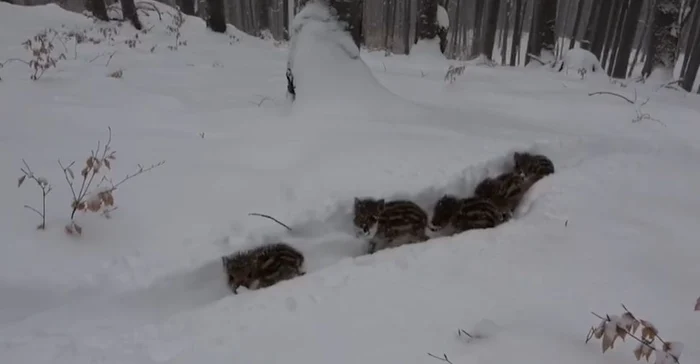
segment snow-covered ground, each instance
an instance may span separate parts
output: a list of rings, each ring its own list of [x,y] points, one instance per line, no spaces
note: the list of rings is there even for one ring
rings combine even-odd
[[[148,33],[139,35],[135,49],[123,43],[137,33],[128,25],[101,25],[52,5],[27,8],[0,3],[0,60],[28,57],[21,43],[46,27],[62,31],[83,30],[96,39],[114,33],[112,42],[54,45],[67,56],[35,82],[26,64],[13,62],[0,69],[0,162],[4,182],[0,194],[0,363],[47,363],[228,363],[436,363],[427,353],[446,355],[452,363],[592,364],[634,362],[632,339],[603,355],[598,342],[583,344],[587,330],[598,321],[589,312],[620,314],[622,302],[637,315],[656,324],[664,339],[685,342],[681,363],[700,361],[700,315],[692,310],[700,289],[698,230],[700,171],[700,97],[664,88],[656,90],[663,80],[620,87],[595,74],[556,73],[548,69],[487,68],[469,65],[453,85],[442,80],[450,62],[436,54],[437,43],[419,44],[410,57],[361,52],[361,58],[351,59],[327,24],[306,24],[299,35],[294,61],[298,98],[292,105],[285,98],[288,49],[229,29],[236,38],[207,31],[202,20],[187,17],[180,34],[187,43],[174,52],[175,36],[168,33],[169,15],[144,17]],[[535,185],[512,221],[497,227],[362,256],[363,243],[353,236],[350,213],[353,196],[409,197],[428,209],[445,192],[467,194],[483,176],[497,174],[515,149],[546,153],[558,170]],[[110,174],[117,181],[138,167],[166,160],[164,165],[126,182],[114,194],[118,208],[109,220],[95,213],[77,213],[83,236],[68,236],[63,229],[70,220],[71,193],[58,164],[76,160],[75,177],[98,140],[104,141],[112,128],[112,149],[117,151]],[[265,289],[232,295],[225,284],[220,256],[273,239],[282,239],[299,248],[306,255],[308,275]],[[23,159],[54,186],[47,198],[47,230],[37,230],[38,216],[22,205],[41,207],[41,193],[29,179],[17,189]],[[634,99],[636,87],[638,107],[612,95],[587,96],[592,91],[613,91]],[[292,233],[266,219],[247,215],[251,212],[269,213],[292,227]],[[487,336],[468,343],[456,336],[457,328]],[[121,69],[121,79],[106,76]]]

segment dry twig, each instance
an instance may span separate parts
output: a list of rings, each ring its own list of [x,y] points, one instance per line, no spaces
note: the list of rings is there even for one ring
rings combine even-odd
[[[288,231],[292,231],[292,229],[288,226],[277,219],[271,216],[265,214],[255,213],[250,213],[247,215],[252,216],[258,216],[270,219],[276,222],[287,229]]]

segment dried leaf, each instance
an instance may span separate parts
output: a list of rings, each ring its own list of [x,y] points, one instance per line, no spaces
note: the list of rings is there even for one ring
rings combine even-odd
[[[674,361],[676,361],[680,357],[684,347],[684,344],[680,342],[665,342],[663,346],[663,352],[667,353],[674,357]]]
[[[93,158],[92,156],[90,157],[86,160],[86,166],[89,170],[90,169],[93,167]]]
[[[635,333],[640,324],[638,320],[634,317],[632,313],[628,311],[623,314],[621,319],[623,327],[629,332],[633,334]]]
[[[86,167],[81,171],[81,175],[83,178],[87,178],[88,173],[89,169]]]
[[[102,201],[98,199],[91,199],[87,204],[87,208],[91,211],[95,212],[99,211],[102,205]]]
[[[111,166],[109,161],[108,159],[104,159],[103,162],[106,167],[110,170],[111,170]]]
[[[614,342],[616,338],[616,336],[609,337],[611,336],[608,335],[604,335],[602,339],[602,352],[604,353],[609,349],[613,349],[614,347]]]
[[[603,337],[605,329],[605,325],[606,321],[602,321],[596,329],[595,328],[594,334],[595,338],[600,339]]]
[[[18,187],[20,187],[22,185],[26,178],[26,175],[21,176],[18,180]]]
[[[643,326],[642,332],[641,336],[643,340],[647,340],[650,341],[654,340],[658,333],[658,330],[649,322],[641,319],[641,323]]]
[[[85,206],[86,207],[84,202],[80,202],[77,206],[77,210],[85,210]]]
[[[617,336],[618,336],[624,341],[627,334],[627,332],[624,327],[616,326],[616,332]]]
[[[78,235],[81,235],[82,233],[82,228],[78,225],[75,223],[73,223],[73,228],[74,226],[76,233],[77,231]]]
[[[113,206],[114,204],[114,200],[113,196],[110,191],[108,191],[100,194],[100,197],[106,206]]]
[[[70,176],[71,179],[75,179],[74,173],[73,172],[69,166],[67,169],[66,167],[66,170]]]
[[[696,311],[700,311],[700,297],[698,297],[694,310]]]
[[[648,345],[640,343],[636,348],[634,351],[635,356],[639,362],[643,356],[645,358],[648,363],[651,355],[654,350],[653,346]]]
[[[65,232],[70,235],[73,235],[74,233],[74,231],[72,227],[70,226],[72,225],[66,225],[65,228]]]

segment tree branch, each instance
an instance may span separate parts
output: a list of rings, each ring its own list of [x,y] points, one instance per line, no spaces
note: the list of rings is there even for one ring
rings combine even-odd
[[[600,92],[595,92],[587,94],[590,96],[606,94],[609,95],[612,95],[621,98],[631,104],[635,104],[635,101],[631,100],[628,98],[619,94],[613,92],[603,91],[598,91]]]
[[[448,358],[446,354],[445,355],[444,353],[442,358],[430,353],[428,353],[428,355],[438,360],[451,364],[453,364]]]
[[[287,229],[288,231],[292,231],[292,229],[290,227],[271,216],[265,214],[255,213],[250,213],[247,215],[252,216],[258,216],[270,219],[276,222]]]

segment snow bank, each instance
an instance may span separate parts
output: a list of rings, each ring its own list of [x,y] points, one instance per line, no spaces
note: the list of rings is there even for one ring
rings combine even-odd
[[[288,67],[292,69],[296,90],[295,110],[322,105],[329,109],[355,109],[358,104],[374,109],[383,105],[387,100],[396,99],[394,95],[376,80],[372,73],[360,56],[360,52],[349,34],[331,13],[328,7],[320,2],[310,2],[296,15],[292,24],[293,33],[289,53]]]
[[[472,67],[457,89],[444,87],[444,63],[425,62],[419,74],[407,57],[368,58],[375,75],[353,52],[320,10],[299,29],[294,60],[309,97],[294,105],[291,117],[283,113],[286,51],[252,39],[231,44],[228,34],[212,34],[195,18],[183,33],[189,44],[174,52],[166,48],[174,39],[153,16],[146,19],[156,25],[132,50],[122,42],[135,34],[126,24],[116,41],[78,47],[78,58],[61,64],[36,83],[26,79],[26,66],[3,68],[0,86],[0,169],[7,172],[6,188],[0,190],[0,357],[7,363],[277,363],[425,363],[435,361],[426,354],[447,354],[454,364],[526,362],[583,364],[630,361],[632,343],[620,343],[602,358],[598,343],[583,345],[584,332],[598,321],[588,312],[617,313],[621,302],[658,325],[665,339],[686,342],[682,362],[698,362],[700,351],[691,344],[700,330],[691,307],[697,298],[698,254],[695,194],[700,183],[697,96],[639,88],[639,93],[655,96],[643,110],[665,121],[630,123],[635,109],[613,97],[587,97],[593,91],[631,92],[605,82],[562,82],[561,74],[506,68]],[[351,235],[350,209],[353,196],[412,198],[429,211],[441,193],[467,194],[481,178],[497,174],[510,164],[510,152],[522,149],[550,155],[558,171],[533,187],[512,221],[500,226],[360,257],[363,243]],[[85,233],[79,240],[64,235],[71,196],[55,159],[83,161],[98,139],[105,140],[107,125],[113,128],[113,146],[118,152],[112,177],[119,179],[138,165],[166,159],[168,163],[115,192],[118,208],[109,220],[93,215],[79,215]],[[272,239],[286,239],[307,255],[308,275],[266,289],[229,294],[220,265],[220,256]],[[32,36],[56,18],[68,28],[88,26],[80,19],[54,8],[56,17],[32,15],[52,7],[23,8],[0,5],[1,50]],[[26,184],[15,190],[22,158],[55,185],[49,199],[49,230],[37,232],[35,216],[22,205],[41,203],[36,191]],[[267,219],[248,216],[249,212],[269,213],[292,227],[291,233]],[[486,337],[466,343],[456,336],[457,327]],[[117,51],[109,66],[89,59]],[[105,77],[112,67],[125,69],[121,80]]]
[[[566,52],[563,58],[561,67],[568,74],[570,71],[577,72],[582,69],[595,74],[605,74],[605,73],[601,66],[600,62],[592,52],[579,48],[573,48]]]

